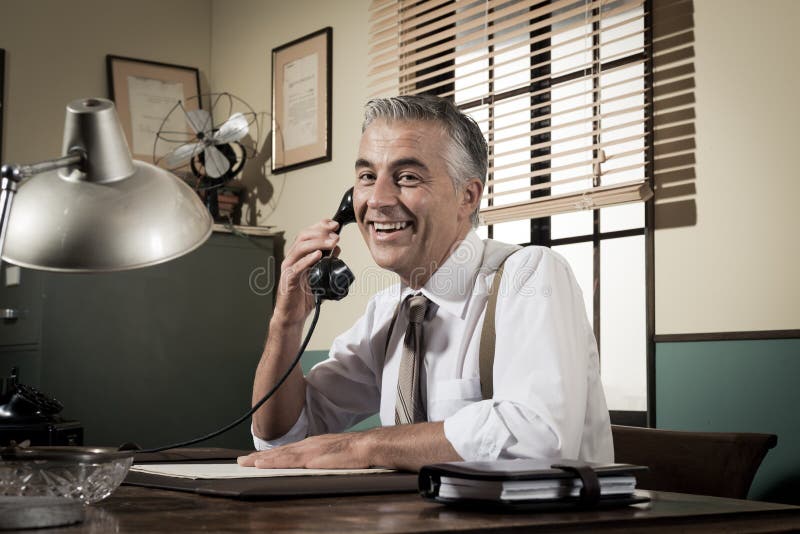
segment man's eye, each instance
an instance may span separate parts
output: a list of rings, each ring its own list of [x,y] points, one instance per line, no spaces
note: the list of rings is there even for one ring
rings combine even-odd
[[[397,182],[402,185],[406,185],[415,184],[419,182],[419,178],[417,176],[409,174],[403,174],[397,177]]]
[[[375,176],[373,174],[369,173],[363,173],[358,176],[359,181],[366,182],[370,182],[375,180]]]

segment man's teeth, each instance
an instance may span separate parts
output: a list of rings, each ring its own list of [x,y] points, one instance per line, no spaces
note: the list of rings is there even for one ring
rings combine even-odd
[[[405,228],[409,223],[405,222],[385,223],[373,222],[374,226],[376,230],[382,231],[401,230]]]

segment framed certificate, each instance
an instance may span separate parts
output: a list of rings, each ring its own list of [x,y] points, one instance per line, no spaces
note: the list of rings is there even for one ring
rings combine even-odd
[[[281,173],[331,160],[331,104],[332,82],[331,70],[332,58],[332,28],[327,27],[272,50],[272,173]]]
[[[108,90],[111,99],[115,101],[118,114],[134,159],[154,163],[154,154],[156,134],[162,126],[166,117],[178,102],[182,102],[187,111],[201,107],[200,98],[199,72],[197,68],[136,59],[111,55],[107,55]],[[188,125],[182,120],[169,128],[188,132]],[[182,118],[183,114],[174,115]]]
[[[5,50],[0,47],[0,165],[3,161],[2,153],[3,147],[3,128],[4,120],[3,122],[4,110],[4,84],[5,62]]]

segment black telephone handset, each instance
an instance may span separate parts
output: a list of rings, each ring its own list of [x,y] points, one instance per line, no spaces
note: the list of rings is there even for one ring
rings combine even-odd
[[[348,294],[349,288],[355,278],[351,271],[342,260],[331,256],[329,251],[323,251],[323,258],[312,267],[309,272],[309,283],[313,294],[319,299],[340,300]],[[350,188],[343,197],[332,219],[340,223],[336,233],[340,233],[343,226],[356,221],[353,203],[353,188]]]
[[[9,424],[37,423],[44,421],[56,421],[58,413],[63,409],[63,405],[57,400],[49,397],[32,387],[20,383],[18,369],[14,366],[9,377],[0,380],[0,425]]]

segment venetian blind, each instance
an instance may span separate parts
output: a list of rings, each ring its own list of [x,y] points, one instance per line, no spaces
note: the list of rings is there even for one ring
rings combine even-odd
[[[478,122],[489,143],[489,170],[481,212],[482,223],[490,224],[646,200],[653,195],[647,179],[648,95],[649,50],[645,42],[645,4],[644,0],[373,0],[370,9],[370,83],[373,95],[432,93],[451,98]]]

